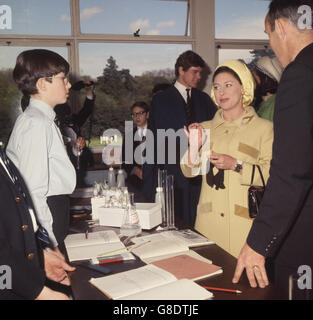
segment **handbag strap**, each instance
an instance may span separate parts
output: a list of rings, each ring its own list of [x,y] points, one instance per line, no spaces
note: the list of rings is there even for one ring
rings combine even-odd
[[[252,172],[251,181],[250,185],[253,185],[254,175],[255,171],[255,167],[257,167],[263,184],[264,189],[265,187],[265,183],[262,173],[261,169],[259,165],[253,165]]]

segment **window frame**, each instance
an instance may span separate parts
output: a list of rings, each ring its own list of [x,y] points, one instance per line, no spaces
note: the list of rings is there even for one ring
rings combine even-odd
[[[68,46],[68,58],[71,68],[71,72],[73,76],[79,78],[80,74],[79,57],[79,43],[115,43],[155,43],[178,44],[190,44],[193,50],[202,56],[202,57],[213,71],[218,63],[218,49],[263,49],[269,47],[269,40],[243,39],[217,39],[215,36],[215,0],[174,0],[188,2],[190,32],[190,36],[179,36],[143,35],[136,37],[130,34],[82,34],[80,28],[80,0],[70,0],[71,29],[71,35],[62,36],[34,35],[11,35],[0,34],[0,46],[27,46],[31,47],[38,46]],[[204,90],[210,92],[209,87],[210,77]],[[173,0],[159,0],[162,1],[175,1]]]

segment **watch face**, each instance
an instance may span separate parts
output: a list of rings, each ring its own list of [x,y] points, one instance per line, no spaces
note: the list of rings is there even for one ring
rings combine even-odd
[[[242,170],[242,165],[241,164],[237,164],[234,170],[234,171],[239,172]]]

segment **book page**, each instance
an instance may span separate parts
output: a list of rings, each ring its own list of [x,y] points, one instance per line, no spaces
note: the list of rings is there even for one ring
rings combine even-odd
[[[172,254],[161,255],[163,256],[154,257],[143,259],[143,263],[144,262],[148,264],[155,261],[172,257],[179,255],[180,254],[174,253],[170,253]],[[196,252],[192,250],[187,251],[189,252],[184,252],[184,254],[197,259],[205,262],[211,264],[212,262],[212,261],[202,256]]]
[[[192,281],[186,279],[182,279],[163,285],[154,288],[121,298],[118,300],[180,300],[205,300],[213,298],[213,294]]]
[[[115,299],[121,298],[125,296],[140,292],[149,289],[171,282],[176,281],[176,278],[171,274],[152,265],[148,265],[142,267],[124,272],[119,273],[112,275],[94,279],[91,279],[90,282],[91,283],[110,298]]]
[[[139,259],[144,259],[152,257],[161,256],[167,254],[175,253],[179,253],[189,251],[189,250],[188,246],[183,245],[183,244],[172,239],[165,239],[163,240],[157,241],[153,241],[142,245],[137,248],[132,249],[131,252],[141,258]]]
[[[189,256],[189,255],[182,254],[173,257],[152,262],[152,264],[160,268],[169,272],[174,275],[178,279],[182,279],[187,278],[185,279],[195,280],[205,278],[213,275],[217,272],[221,273],[221,267],[205,262]]]
[[[199,234],[189,229],[185,229],[183,230],[179,230],[165,231],[165,236],[174,237],[178,239],[190,247],[200,246],[205,245],[214,244],[214,241],[207,239],[206,237]]]
[[[66,248],[73,247],[83,246],[87,246],[95,244],[109,243],[114,242],[120,242],[120,240],[117,234],[112,230],[108,230],[104,231],[92,232],[88,233],[88,238],[86,238],[86,233],[71,234],[66,237],[64,243],[65,241]]]
[[[158,241],[166,239],[175,239],[175,241],[178,241],[189,247],[201,246],[206,245],[214,244],[214,242],[199,234],[189,229],[184,229],[186,230],[176,230],[162,231],[162,232],[135,238],[131,241],[137,244],[148,241]]]
[[[96,244],[87,246],[71,247],[67,247],[67,253],[70,261],[84,260],[89,259],[95,259],[97,256],[102,255],[105,253],[110,253],[111,255],[126,252],[126,247],[120,242],[114,242],[110,243]]]

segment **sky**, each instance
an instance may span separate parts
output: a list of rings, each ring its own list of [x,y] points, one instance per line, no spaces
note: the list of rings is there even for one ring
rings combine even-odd
[[[81,8],[80,7],[81,29],[82,33],[88,33],[131,34],[140,28],[140,34],[159,35],[184,35],[185,31],[187,4],[183,1],[133,0],[80,0]],[[178,54],[191,47],[185,45],[123,44],[80,44],[80,69],[83,74],[88,74],[94,77],[100,75],[107,59],[112,55],[120,68],[128,68],[133,75],[140,75],[143,71],[169,68],[173,68],[173,64]],[[71,29],[69,0],[1,0],[0,5],[9,5],[12,10],[12,30],[0,30],[0,34],[21,34],[71,35]],[[216,0],[215,6],[216,12],[216,38],[244,38],[267,39],[264,30],[264,19],[269,2],[264,0]],[[14,65],[16,54],[25,48],[16,49],[0,49],[0,68]],[[66,49],[59,49],[61,54],[67,58]],[[249,54],[247,50],[242,53]]]

